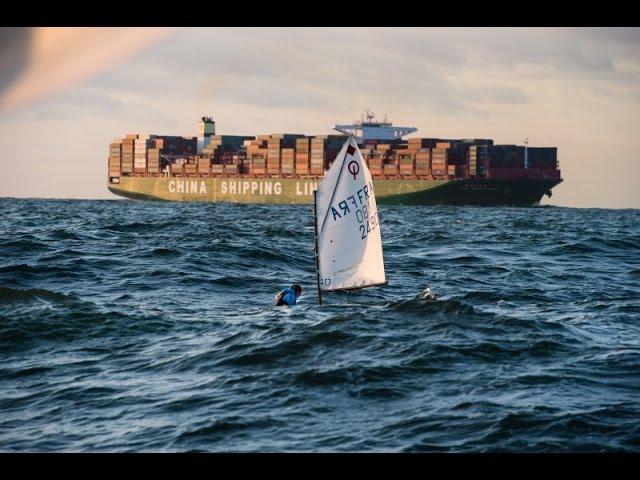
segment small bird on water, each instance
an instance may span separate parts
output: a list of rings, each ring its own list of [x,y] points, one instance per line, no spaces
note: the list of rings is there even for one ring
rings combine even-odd
[[[428,288],[424,289],[421,295],[421,299],[425,300],[434,301],[436,300],[436,296],[432,291],[431,289],[427,287]]]

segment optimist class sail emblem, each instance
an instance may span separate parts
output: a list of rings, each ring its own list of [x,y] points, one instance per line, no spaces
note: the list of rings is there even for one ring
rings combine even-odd
[[[356,180],[357,175],[359,172],[360,168],[358,163],[354,160],[353,160],[348,164],[348,168],[349,172],[353,175],[354,180]]]
[[[356,180],[357,175],[360,171],[360,167],[357,161],[353,160],[348,164],[348,170],[353,176],[354,180]],[[352,155],[355,153],[355,149],[353,146],[349,145],[347,149],[347,154]]]

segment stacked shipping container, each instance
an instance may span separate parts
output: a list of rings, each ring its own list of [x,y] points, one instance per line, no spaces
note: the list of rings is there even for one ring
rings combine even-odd
[[[431,170],[433,178],[444,178],[447,174],[447,162],[449,153],[450,143],[440,142],[436,144],[436,148],[431,149]]]
[[[398,162],[399,166],[399,172],[401,176],[413,176],[415,173],[415,154],[403,150],[403,151],[397,153]]]
[[[122,143],[122,154],[121,169],[122,173],[133,173],[134,155],[134,142],[138,135],[127,134]]]
[[[529,147],[527,152],[528,162],[528,166],[532,168],[553,169],[557,169],[557,147]]]
[[[203,155],[196,156],[197,141],[195,137],[181,137],[127,134],[123,140],[117,139],[110,143],[108,171],[110,176],[137,174],[146,175],[159,175],[167,165],[171,175],[204,176],[238,175],[265,176],[321,176],[330,166],[345,139],[343,135],[324,135],[312,137],[290,134],[276,134],[253,137],[212,135],[208,146],[204,148]],[[524,176],[559,178],[557,167],[557,148],[532,147],[527,149],[529,170],[524,170],[524,147],[513,145],[493,145],[492,140],[446,140],[431,138],[411,138],[407,142],[397,141],[384,143],[374,140],[362,145],[361,151],[374,178],[518,178]]]
[[[295,148],[283,148],[281,152],[281,173],[284,175],[288,175],[290,176],[294,174],[294,156]]]
[[[120,176],[121,169],[122,149],[122,140],[116,139],[110,144],[109,155],[109,163],[108,168],[109,172],[109,176]]]
[[[415,174],[418,176],[427,176],[431,174],[431,153],[433,151],[429,148],[419,148],[415,153]]]
[[[281,149],[282,145],[282,139],[277,137],[272,136],[267,142],[268,147],[267,158],[267,174],[279,174],[280,172]]]
[[[310,141],[309,137],[304,137],[296,139],[295,152],[295,173],[299,175],[308,175],[310,171]]]
[[[138,135],[138,138],[134,140],[134,173],[147,173],[147,153],[149,148],[155,147],[154,136],[148,135]]]
[[[476,177],[486,173],[486,162],[488,158],[488,145],[472,145],[469,147],[468,158],[468,175],[471,177]]]
[[[310,171],[311,175],[324,175],[325,144],[326,136],[317,136],[312,138],[310,144],[311,148],[310,161]]]

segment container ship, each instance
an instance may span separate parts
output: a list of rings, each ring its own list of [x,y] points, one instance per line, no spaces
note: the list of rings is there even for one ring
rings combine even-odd
[[[212,117],[201,117],[195,137],[140,134],[129,134],[110,143],[108,163],[108,189],[115,194],[126,198],[156,200],[278,204],[297,204],[312,203],[313,192],[350,133],[354,135],[372,175],[378,203],[413,205],[535,205],[562,180],[555,147],[529,147],[526,140],[524,145],[497,145],[490,139],[402,138],[417,131],[415,127],[398,127],[387,121],[376,121],[373,114],[367,111],[359,122],[334,125],[335,135],[272,134],[252,136],[217,135]]]

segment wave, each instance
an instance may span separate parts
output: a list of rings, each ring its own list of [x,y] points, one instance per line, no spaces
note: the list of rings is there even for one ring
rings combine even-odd
[[[457,315],[465,314],[468,315],[473,315],[477,313],[473,305],[462,300],[452,299],[424,300],[420,294],[413,298],[406,300],[399,300],[388,304],[387,308],[392,311],[416,313],[439,313]]]
[[[263,418],[253,419],[247,418],[231,417],[210,422],[203,426],[186,430],[179,434],[175,440],[176,445],[181,445],[186,442],[188,443],[194,440],[205,439],[210,442],[227,439],[229,435],[233,435],[238,432],[259,430],[261,429],[276,428],[282,425],[282,421],[270,418]]]
[[[61,303],[71,301],[76,297],[45,289],[34,288],[28,289],[19,289],[0,286],[0,304],[4,303],[25,302],[36,300],[43,300]]]
[[[138,233],[161,232],[181,227],[180,223],[176,221],[150,222],[139,222],[124,223],[110,223],[100,227],[103,230],[126,233]]]
[[[14,450],[138,451],[302,450],[361,451],[640,451],[638,385],[638,324],[640,212],[556,208],[524,209],[384,206],[381,216],[388,286],[351,293],[328,293],[322,306],[315,305],[316,275],[309,207],[104,201],[0,200],[5,216],[0,217],[0,385],[2,389],[0,431],[8,431],[3,448]],[[303,297],[295,308],[273,308],[274,293],[290,283],[303,284]],[[423,298],[419,291],[427,285],[438,295],[435,301]]]

